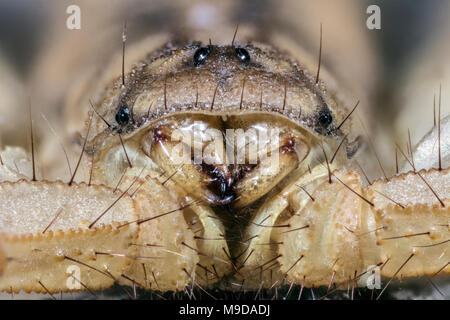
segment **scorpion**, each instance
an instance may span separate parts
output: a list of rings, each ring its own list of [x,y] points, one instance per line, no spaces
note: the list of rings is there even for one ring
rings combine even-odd
[[[342,291],[367,286],[366,277],[378,271],[387,282],[376,294],[379,299],[395,278],[433,277],[450,273],[450,170],[448,166],[448,117],[441,120],[441,95],[435,125],[415,147],[410,140],[406,151],[395,142],[396,172],[389,178],[374,147],[369,126],[372,79],[363,73],[374,67],[368,63],[363,68],[357,52],[345,57],[341,34],[329,27],[335,23],[332,18],[299,31],[303,25],[292,20],[294,32],[283,34],[284,24],[280,22],[280,29],[265,33],[258,18],[241,16],[237,24],[231,15],[241,13],[235,7],[253,3],[195,1],[193,5],[181,0],[168,5],[155,2],[184,21],[168,32],[158,32],[130,43],[128,39],[133,21],[129,17],[122,31],[122,45],[108,63],[93,69],[79,70],[81,77],[60,80],[71,84],[72,90],[65,90],[64,109],[54,113],[66,119],[64,139],[56,139],[53,130],[47,130],[39,146],[43,153],[36,155],[31,119],[31,158],[21,146],[5,146],[0,154],[0,289],[10,293],[27,292],[48,293],[104,290],[116,284],[160,292],[179,292],[195,286],[210,296],[208,289],[259,291],[281,286],[307,288],[328,287],[327,291]],[[323,1],[316,3],[282,1],[278,4],[267,2],[289,18],[301,9],[313,15],[334,4]],[[319,58],[294,37],[312,30],[319,34]],[[380,169],[384,177],[371,181],[367,176]],[[55,104],[61,89],[55,87],[49,95]],[[55,157],[57,148],[68,146],[64,157]],[[39,74],[55,61],[50,54]],[[328,32],[337,38],[329,42],[322,41]],[[80,68],[74,62],[65,68]],[[129,13],[137,22],[140,15]]]

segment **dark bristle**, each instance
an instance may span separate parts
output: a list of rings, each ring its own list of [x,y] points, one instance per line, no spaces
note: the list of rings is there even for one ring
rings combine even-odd
[[[219,83],[218,83],[215,88],[213,95],[212,101],[211,104],[211,110],[213,110],[214,105],[217,91],[218,89]]]
[[[212,279],[216,278],[216,275],[210,270],[205,266],[201,265],[203,264],[197,263],[196,266],[197,266],[204,270],[205,271],[205,275],[206,281],[207,283],[211,278],[208,277],[208,273],[210,273],[213,277]],[[196,274],[200,276],[197,272]]]
[[[152,272],[152,276],[158,289],[159,291],[160,289],[160,288],[155,275],[153,270]]]
[[[415,174],[417,174],[430,190],[433,194],[437,200],[438,200],[442,207],[445,207],[445,204],[431,186],[419,172],[417,172],[413,164],[404,153],[400,147],[396,143],[397,147],[401,153],[410,164],[413,168]]]
[[[239,23],[238,23],[235,30],[232,40],[231,44],[232,48],[234,46],[234,42],[238,31],[239,25]]]
[[[94,153],[92,153],[91,158],[91,164],[90,168],[89,179],[88,186],[91,186],[93,175],[94,159]]]
[[[162,182],[162,185],[164,185],[175,176],[175,174],[179,172],[184,165],[183,163],[179,168],[176,168],[178,169],[174,171],[167,179]]]
[[[42,234],[46,234],[45,233],[51,226],[56,220],[59,217],[63,210],[62,206],[61,208],[58,209],[55,215],[55,216],[48,225],[42,232]]]
[[[259,235],[256,235],[252,236],[248,238],[247,238],[240,243],[244,244],[247,244],[248,242],[249,241],[255,238],[259,237]],[[238,257],[237,255],[236,258]],[[245,253],[245,250],[244,251]]]
[[[29,103],[29,111],[30,129],[31,148],[32,166],[32,181],[36,181],[36,177],[35,160],[34,141],[33,128],[32,111],[31,104],[31,100]]]
[[[133,283],[134,284],[136,284],[142,288],[145,288],[145,286],[139,283],[135,280],[129,277],[122,273],[121,276],[122,277],[127,280]],[[135,297],[136,299],[136,294]]]
[[[239,111],[240,110],[242,110],[243,99],[245,88],[245,82],[246,78],[245,77],[243,78],[242,87],[240,101]]]
[[[328,171],[328,175],[329,177],[328,181],[331,185],[332,181],[331,177],[332,175],[329,162],[323,145],[322,143],[321,146],[326,162]]]
[[[428,245],[415,246],[413,247],[418,247],[425,248],[437,246],[450,242],[450,239],[449,239],[436,243]]]
[[[198,240],[209,241],[221,241],[226,239],[224,237],[216,238],[209,238],[198,236],[194,236],[194,239]]]
[[[359,197],[364,201],[373,207],[374,207],[374,204],[363,196],[351,188],[341,180],[335,175],[333,174],[334,177],[342,184],[353,193]]]
[[[391,237],[383,238],[380,240],[395,240],[403,238],[408,238],[413,237],[426,235],[430,235],[430,232],[421,232],[423,233],[408,234],[399,236],[395,236]]]
[[[396,201],[384,194],[376,190],[372,190],[389,200],[395,204],[399,206],[403,209],[405,209],[405,206]]]
[[[297,231],[304,230],[310,227],[309,225],[305,225],[305,226],[300,227],[286,231],[282,232],[281,234],[289,233]]]
[[[164,80],[164,108],[167,112],[167,76]]]
[[[79,168],[83,155],[85,151],[86,145],[88,138],[92,122],[93,116],[92,112],[90,115],[90,117],[87,132],[84,140],[82,149],[76,166],[72,176],[68,184],[70,186],[71,186],[75,178],[77,172]]]
[[[194,109],[197,109],[198,103],[199,94],[198,91],[198,84],[196,87],[196,97]]]
[[[405,144],[406,148],[406,152],[409,157],[411,157],[411,151],[410,149],[409,144],[407,141]],[[417,171],[415,169],[414,163],[411,161],[413,169],[415,170],[413,171]]]
[[[272,258],[271,258],[267,261],[262,264],[257,266],[252,269],[254,271],[261,268],[261,269],[265,266],[273,262],[274,260],[275,262],[278,258],[282,257],[282,254],[278,254],[278,255]]]
[[[113,191],[113,193],[115,193],[119,187],[128,169],[128,166],[121,175],[121,176],[118,181]]]
[[[405,154],[398,144],[396,142],[396,149],[398,150],[411,166],[414,172],[416,172],[415,166],[414,165],[410,160]],[[408,148],[408,143],[407,146]]]
[[[200,289],[200,290],[206,294],[211,298],[214,300],[217,300],[217,298],[207,291],[195,281],[192,277],[187,271],[184,267],[183,270],[189,277],[190,277],[193,284],[194,285]]]
[[[227,258],[231,264],[231,265],[236,273],[240,276],[242,277],[242,275],[239,271],[239,270],[234,263],[232,258],[225,248],[223,247],[222,246],[222,250]]]
[[[322,40],[323,36],[322,27],[322,22],[320,25],[320,37],[319,54],[319,59],[317,71],[316,76],[315,83],[318,84],[319,80],[320,71],[321,67],[322,51]]]
[[[244,267],[246,262],[247,262],[250,257],[255,251],[255,249],[252,249],[250,252],[241,264],[238,269],[240,269]],[[236,258],[236,259],[240,257],[239,256],[237,257]]]
[[[284,87],[284,91],[283,104],[282,111],[284,112],[286,106],[287,94],[287,84],[285,81]]]
[[[140,184],[133,192],[133,193],[129,196],[133,198],[135,195],[140,189],[147,181],[147,180],[144,181],[140,183]]]
[[[391,259],[391,257],[390,257],[383,263],[382,264],[380,267],[380,271],[384,270],[383,269]]]
[[[170,214],[174,213],[178,211],[181,211],[197,203],[199,201],[194,201],[190,203],[179,208],[172,210],[169,211],[155,216],[141,219],[134,221],[135,222],[139,225],[146,222],[157,219]],[[132,223],[132,222],[128,223],[123,225],[126,225]]]
[[[315,201],[314,197],[302,186],[296,185],[303,190],[310,198],[313,202]]]
[[[83,283],[80,279],[76,278],[73,274],[69,275],[76,281],[95,298],[97,298],[97,295],[90,289],[89,289],[87,285]]]
[[[151,101],[151,102],[148,108],[147,113],[147,119],[150,119],[150,112],[151,108],[153,105],[154,101]]]
[[[392,281],[404,266],[411,260],[414,255],[414,253],[412,253],[406,260],[398,269],[393,276],[387,283],[378,296],[377,296],[376,300],[379,300],[382,295]]]
[[[39,279],[38,283],[41,285],[48,295],[50,295],[53,300],[57,300],[51,293],[42,283]]]
[[[127,152],[125,146],[124,142],[121,136],[121,134],[118,134],[120,141],[121,144],[125,155],[126,157],[126,159],[130,168],[133,168],[132,164],[130,160]]]
[[[65,255],[64,254],[64,259],[74,262],[81,265],[89,268],[100,273],[101,274],[107,277],[116,281],[116,280],[111,274],[100,270],[83,262],[67,256]]]
[[[212,268],[213,269],[215,276],[216,274],[216,278],[219,279],[220,278],[218,273],[214,264],[213,263]]]
[[[408,141],[410,153],[411,159],[413,166],[414,168],[415,166],[414,160],[414,156],[411,140],[410,129],[408,127]]]
[[[418,171],[417,173],[418,175],[427,186],[433,194],[435,197],[439,202],[444,209],[445,207],[445,205],[441,198],[438,195],[430,185],[425,179]]]
[[[436,96],[434,93],[433,104],[433,128],[437,127],[436,126]]]
[[[442,169],[441,149],[441,134],[440,130],[441,112],[441,86],[440,84],[439,91],[439,95],[438,114],[438,154],[439,160],[438,158],[439,166],[438,168],[440,172]]]
[[[143,267],[144,277],[145,284],[148,286],[148,282],[147,273],[145,265],[145,263],[141,263],[142,267]]]
[[[261,88],[260,99],[259,109],[262,110],[263,102],[263,91]]]
[[[260,224],[253,222],[252,223],[252,224],[260,227],[271,228],[288,228],[292,225],[289,224],[275,225],[266,225]]]
[[[91,229],[106,213],[125,195],[126,194],[127,194],[130,189],[134,184],[137,180],[138,179],[135,179],[124,192],[122,192],[120,196],[106,209],[90,224],[88,228]]]
[[[339,130],[342,126],[349,118],[353,113],[359,105],[360,101],[361,100],[358,100],[354,107],[351,111],[338,126],[336,130]]]
[[[360,165],[358,161],[355,161],[355,162],[361,171],[367,181],[369,185],[372,185],[372,183],[368,177],[364,170]]]
[[[181,245],[182,245],[188,248],[193,251],[194,251],[200,256],[204,256],[209,257],[204,253],[199,250],[200,249],[194,248],[191,246],[187,244],[183,241],[182,240]]]
[[[111,126],[106,120],[103,116],[101,116],[95,108],[91,100],[89,98],[89,103],[91,107],[98,117],[109,127],[111,127]]]
[[[125,52],[127,36],[126,33],[127,31],[126,20],[123,27],[122,38],[122,86],[125,87]]]
[[[376,264],[377,265],[372,266],[366,270],[359,274],[355,275],[353,279],[351,280],[356,281],[357,281],[363,276],[369,272],[373,271],[375,268],[380,267],[383,263],[384,262],[380,262]]]
[[[438,287],[432,280],[429,276],[426,276],[426,278],[428,281],[437,292],[444,298],[446,297]]]
[[[450,261],[448,262],[436,272],[432,275],[432,278],[436,276],[450,265]]]
[[[95,255],[105,255],[113,257],[117,257],[126,258],[134,260],[141,259],[158,259],[161,257],[157,257],[147,256],[148,257],[142,256],[130,255],[122,253],[118,253],[102,252],[94,251]]]
[[[330,161],[330,164],[332,164],[339,150],[343,144],[346,139],[348,135],[347,133],[341,141],[333,155]]]

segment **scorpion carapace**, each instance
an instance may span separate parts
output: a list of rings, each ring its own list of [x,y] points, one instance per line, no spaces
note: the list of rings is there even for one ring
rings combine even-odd
[[[123,80],[118,78],[93,107],[100,116],[94,118],[92,125],[93,137],[89,140],[88,149],[94,156],[94,162],[98,164],[105,163],[104,158],[118,159],[119,164],[124,164],[120,157],[114,155],[123,153],[122,143],[133,149],[134,161],[143,165],[148,157],[164,172],[177,172],[171,178],[190,195],[198,196],[215,205],[227,205],[232,203],[234,207],[244,207],[259,199],[293,171],[307,158],[311,159],[322,154],[321,144],[333,149],[345,138],[347,156],[353,156],[359,144],[360,134],[349,118],[347,125],[341,125],[349,111],[345,105],[326,92],[323,83],[316,83],[314,77],[298,63],[271,49],[268,53],[253,45],[242,47],[208,45],[207,56],[201,43],[172,49],[163,56],[139,63]],[[115,177],[120,171],[114,175],[109,161],[107,171],[99,174],[103,176]],[[243,62],[237,52],[246,52],[247,58]],[[199,63],[199,50],[204,55]],[[94,170],[94,176],[99,176]]]
[[[272,17],[262,16],[238,25],[233,21],[243,13],[236,4],[196,2],[194,6],[180,0],[174,4],[161,5],[158,12],[169,12],[190,27],[169,29],[149,22],[156,31],[143,39],[127,42],[129,26],[140,21],[138,15],[123,27],[121,52],[110,62],[78,70],[75,57],[62,70],[77,69],[81,76],[48,77],[49,82],[68,84],[68,79],[73,79],[73,90],[62,85],[50,93],[42,90],[43,104],[56,105],[65,99],[65,110],[52,113],[67,119],[60,122],[66,133],[62,142],[45,135],[38,158],[43,167],[36,166],[33,133],[31,129],[32,157],[19,147],[5,147],[0,154],[0,289],[8,292],[31,291],[46,293],[101,290],[118,284],[162,292],[185,291],[188,286],[197,287],[204,292],[212,288],[231,291],[272,289],[281,286],[317,287],[328,286],[327,292],[372,285],[366,278],[378,272],[379,276],[392,279],[449,273],[450,169],[441,161],[440,122],[416,150],[432,142],[439,147],[439,168],[422,170],[414,164],[414,149],[410,141],[406,153],[397,143],[395,151],[412,169],[407,173],[399,173],[400,160],[396,157],[396,174],[389,178],[381,164],[386,159],[369,153],[373,145],[366,107],[371,100],[372,78],[374,69],[367,45],[355,28],[347,28],[352,37],[332,28],[340,24],[358,26],[357,15],[321,17],[325,30],[331,34],[322,60],[322,25],[317,23],[314,30],[320,30],[318,57],[308,54],[310,28],[303,24],[309,17],[323,13],[323,2],[279,1]],[[41,70],[50,65],[55,69],[68,58],[62,54],[59,61],[50,54],[41,61]],[[64,161],[48,160],[55,147],[68,146]],[[385,178],[371,182],[363,167],[373,176],[378,164]],[[275,21],[281,26],[265,33],[259,27]],[[97,17],[91,21],[106,30],[110,22]],[[344,55],[343,44],[355,44],[359,49]],[[348,9],[336,12],[353,12],[353,6],[341,4]],[[296,19],[300,7],[305,19]],[[205,20],[215,28],[205,28]],[[377,294],[382,295],[390,281]],[[60,52],[59,43],[52,52]],[[291,16],[289,23],[281,20]]]

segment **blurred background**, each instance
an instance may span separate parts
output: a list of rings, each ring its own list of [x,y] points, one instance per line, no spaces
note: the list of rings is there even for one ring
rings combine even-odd
[[[11,111],[20,108],[26,109],[30,98],[38,110],[42,110],[51,117],[55,103],[62,105],[61,97],[66,89],[62,90],[64,81],[69,82],[75,72],[66,66],[72,62],[74,70],[79,69],[76,61],[70,57],[77,51],[85,64],[99,63],[102,49],[120,48],[120,32],[124,20],[129,20],[129,38],[137,39],[148,33],[170,32],[175,33],[179,31],[186,4],[200,2],[179,0],[167,2],[159,0],[147,1],[139,0],[127,1],[107,0],[97,1],[18,0],[12,1],[0,0],[0,70],[4,76],[0,80],[0,88],[3,98],[0,102],[0,122],[3,143],[25,141],[19,137],[12,138],[10,134],[17,125],[25,125],[22,118]],[[302,10],[304,6],[314,6],[308,1],[245,0],[241,1],[213,1],[223,12],[234,10],[231,20],[237,23],[253,23],[263,30],[284,30],[289,23],[299,30],[298,41],[313,52],[318,49],[318,23],[324,21],[335,15],[343,22],[354,19],[352,27],[358,28],[357,33],[350,30],[336,31],[325,25],[324,35],[325,39],[324,46],[325,64],[334,57],[327,44],[341,41],[348,52],[355,51],[371,66],[366,69],[374,75],[359,76],[358,82],[365,78],[375,83],[370,101],[375,117],[390,122],[393,126],[395,117],[406,103],[404,95],[410,96],[409,91],[401,92],[406,86],[405,75],[421,63],[430,47],[435,47],[440,35],[450,32],[450,25],[447,21],[450,14],[449,1],[441,0],[362,0],[343,0],[337,5],[331,0],[314,1],[320,9]],[[70,4],[80,5],[82,12],[82,30],[70,31],[64,26],[68,15],[64,12]],[[365,26],[367,15],[365,9],[373,3],[381,8],[382,30],[369,31]],[[363,69],[363,63],[347,63],[346,68]],[[435,73],[434,86],[446,76]],[[107,46],[96,41],[103,36],[110,42]],[[217,28],[210,33],[225,34],[224,30]],[[66,77],[53,75],[59,70],[66,73]],[[43,57],[47,57],[56,71],[51,69]],[[291,6],[299,9],[292,12]],[[433,94],[426,92],[427,98]],[[416,137],[423,135],[421,130]],[[112,47],[113,38],[117,40]],[[434,60],[441,65],[438,58]]]
[[[450,34],[450,2],[445,0],[344,0],[336,1],[256,0],[234,1],[214,1],[222,12],[230,13],[231,31],[222,27],[222,16],[211,22],[212,26],[209,31],[213,40],[218,42],[221,37],[230,38],[237,22],[256,26],[262,41],[276,33],[291,32],[291,36],[313,54],[317,54],[320,22],[324,22],[324,64],[344,79],[350,86],[355,85],[366,95],[372,117],[383,123],[392,136],[404,135],[408,128],[412,128],[413,145],[432,125],[433,98],[442,83],[443,93],[443,117],[449,112],[445,97],[450,88],[450,67],[448,38]],[[88,1],[84,0],[0,0],[0,143],[28,146],[28,105],[31,100],[34,109],[45,114],[60,134],[64,129],[64,100],[70,87],[85,68],[104,68],[107,53],[120,49],[123,22],[127,19],[130,43],[151,34],[169,33],[182,35],[186,21],[186,5],[200,0],[152,1],[135,0],[126,2],[114,0]],[[72,31],[66,29],[66,7],[72,4],[81,6],[82,30]],[[365,10],[369,5],[378,5],[381,10],[381,30],[368,30],[365,23],[368,16]],[[410,286],[417,297],[434,297],[438,294],[426,283]],[[411,291],[400,291],[396,297],[407,298]],[[348,25],[347,29],[332,28],[333,23]],[[45,124],[37,123],[38,130],[49,131]],[[246,37],[244,29],[239,37]]]
[[[178,2],[182,11],[186,2],[181,0],[168,2],[162,0],[121,2],[113,0],[93,1],[18,0],[12,1],[0,0],[0,52],[3,67],[8,68],[9,76],[0,80],[4,87],[24,89],[20,85],[26,85],[28,90],[22,91],[25,98],[34,92],[29,87],[34,85],[31,75],[45,52],[59,40],[69,34],[65,27],[66,14],[65,10],[69,4],[81,5],[83,26],[81,32],[87,32],[93,37],[102,31],[90,26],[107,25],[90,20],[114,20],[120,27],[126,18],[141,27],[132,29],[131,37],[139,37],[139,31],[147,32],[151,27],[151,32],[174,31],[180,15],[176,8]],[[370,1],[346,0],[341,2],[343,11],[352,6],[360,8],[358,14],[361,22],[360,29],[365,29],[366,10],[367,5],[375,4],[381,7],[382,29],[373,31],[361,30],[374,50],[374,56],[381,61],[376,67],[382,76],[377,75],[376,100],[383,103],[375,103],[380,116],[390,115],[400,107],[397,102],[398,88],[405,70],[411,68],[411,61],[425,48],[432,46],[437,36],[449,28],[448,20],[449,12],[448,2],[444,0],[374,0]],[[238,13],[233,16],[234,21],[254,22],[263,28],[272,29],[283,28],[283,16],[275,18],[273,12],[280,7],[279,3],[292,2],[288,0],[276,2],[268,0],[248,0],[244,1],[222,1],[221,7],[227,8],[227,3],[237,3]],[[336,12],[327,12],[327,3],[334,2],[324,0],[324,15],[340,15]],[[300,12],[293,14],[300,20],[307,18]],[[317,45],[311,43],[311,39],[302,40],[310,46]],[[42,83],[46,81],[47,75],[41,74]],[[23,102],[27,100],[17,96],[17,101]],[[325,29],[325,36],[334,31]],[[0,117],[0,125],[7,122]],[[7,99],[6,104],[15,105]],[[360,50],[356,47],[347,50]],[[311,38],[317,41],[317,35]],[[55,33],[63,34],[55,37]]]
[[[381,54],[385,63],[385,68],[395,74],[394,70],[399,68],[404,61],[417,50],[428,43],[430,38],[430,32],[438,32],[439,28],[443,26],[445,17],[446,0],[394,0],[389,1],[383,0],[362,1],[354,0],[359,3],[365,2],[367,6],[371,4],[379,5],[382,10],[382,31],[377,33]],[[45,43],[44,37],[48,34],[48,29],[52,24],[50,18],[53,14],[52,6],[56,5],[56,0],[1,0],[0,5],[0,43],[6,59],[18,70],[20,76],[25,77],[30,70],[40,50]],[[252,11],[252,6],[260,6],[264,1],[253,0],[255,1],[242,1],[243,5],[248,6],[250,16]],[[62,11],[61,18],[61,24],[65,23],[66,15]],[[67,3],[78,4],[76,0]]]

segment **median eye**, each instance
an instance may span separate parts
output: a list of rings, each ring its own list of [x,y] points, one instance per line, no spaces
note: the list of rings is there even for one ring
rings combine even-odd
[[[116,114],[115,119],[118,124],[122,126],[123,126],[129,123],[130,119],[130,112],[127,106],[125,105],[121,105],[123,106],[120,106]]]
[[[240,61],[244,63],[248,63],[250,60],[250,56],[249,52],[245,49],[241,48],[237,47],[239,48],[235,48],[235,51],[236,55]]]
[[[193,59],[194,59],[194,66],[196,67],[204,63],[211,51],[212,50],[208,47],[201,47],[195,51]]]
[[[332,123],[333,119],[331,114],[329,110],[326,109],[324,110],[319,111],[318,120],[320,124],[322,127],[326,128]]]

